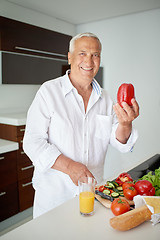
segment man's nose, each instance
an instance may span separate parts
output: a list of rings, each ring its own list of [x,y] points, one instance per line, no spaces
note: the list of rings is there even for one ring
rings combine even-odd
[[[86,56],[85,61],[87,64],[87,65],[91,65],[93,62],[92,56],[91,55],[87,55],[89,56]]]

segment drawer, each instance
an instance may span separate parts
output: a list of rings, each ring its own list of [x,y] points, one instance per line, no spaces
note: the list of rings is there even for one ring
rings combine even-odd
[[[5,186],[9,184],[17,182],[17,151],[13,151],[4,154],[0,154],[0,186]]]
[[[15,184],[11,184],[5,187],[0,187],[0,209],[1,207],[0,221],[2,221],[18,213],[19,209],[18,198],[18,187],[17,183],[13,183]]]
[[[30,164],[31,162],[27,155],[24,153],[23,149],[19,149],[17,152],[17,162],[19,166],[19,164],[22,165],[23,163],[27,163]]]
[[[19,184],[19,210],[22,211],[32,206],[33,204],[34,194],[34,190],[32,186],[32,179],[31,177],[29,178],[24,179],[20,181],[19,180],[18,186]]]
[[[19,126],[10,125],[4,124],[0,124],[0,138],[13,141],[17,141],[17,137],[22,136],[24,136],[25,129],[25,125]]]
[[[20,136],[24,136],[25,129],[25,125],[21,125],[23,126],[17,126],[17,137]]]
[[[18,180],[21,180],[27,178],[32,178],[33,174],[34,167],[31,162],[29,163],[27,162],[23,164],[19,164],[18,167]]]

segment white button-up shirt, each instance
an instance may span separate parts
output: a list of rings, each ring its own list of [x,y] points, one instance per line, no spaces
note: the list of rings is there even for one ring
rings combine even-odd
[[[101,182],[103,177],[103,170],[106,152],[109,144],[115,147],[122,152],[126,152],[131,150],[137,138],[137,132],[133,129],[130,138],[126,144],[121,144],[115,137],[115,131],[118,125],[116,117],[113,111],[113,103],[107,92],[99,86],[99,85],[94,78],[92,82],[92,92],[88,104],[86,112],[85,111],[83,100],[71,83],[67,71],[66,75],[50,81],[45,82],[38,91],[32,104],[29,109],[27,118],[26,129],[23,144],[24,150],[31,160],[35,167],[33,179],[33,185],[36,191],[35,195],[34,210],[34,215],[35,217],[50,209],[59,205],[65,201],[75,196],[78,192],[77,186],[75,186],[68,175],[51,168],[59,155],[62,153],[75,161],[85,164],[95,177],[97,182]]]

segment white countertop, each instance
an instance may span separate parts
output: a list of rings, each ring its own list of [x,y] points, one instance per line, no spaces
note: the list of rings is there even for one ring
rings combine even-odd
[[[160,229],[160,224],[153,226],[150,221],[146,222],[135,228],[125,232],[115,231],[117,230],[112,229],[109,223],[109,219],[113,216],[111,210],[104,207],[97,201],[95,203],[95,215],[88,217],[84,217],[79,214],[79,204],[78,197],[70,200],[62,205],[39,217],[30,221],[23,225],[0,237],[1,240],[36,240],[34,239],[42,240],[46,239],[47,240],[85,240],[115,240],[119,239],[128,240],[134,240],[142,238],[146,240],[152,239],[157,240],[159,239]]]
[[[13,113],[11,112],[9,113],[0,113],[0,123],[5,124],[7,124],[17,126],[25,125],[26,123],[26,112],[16,112],[18,113],[14,112]]]
[[[19,146],[17,142],[10,141],[2,139],[0,139],[0,154],[12,151],[18,150],[19,148]]]

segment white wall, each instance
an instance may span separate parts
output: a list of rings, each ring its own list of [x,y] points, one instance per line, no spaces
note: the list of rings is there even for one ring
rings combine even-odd
[[[104,176],[106,178],[110,176],[115,175],[123,171],[128,170],[139,163],[144,161],[148,158],[157,153],[160,153],[160,74],[160,9],[148,11],[130,15],[84,24],[77,26],[77,33],[88,31],[95,33],[101,39],[103,48],[102,51],[102,65],[104,68],[104,88],[108,90],[114,101],[116,101],[116,95],[118,86],[124,82],[130,82],[134,84],[136,91],[136,97],[140,107],[140,116],[134,122],[134,126],[139,130],[139,138],[132,153],[123,154],[110,147],[107,155]]]
[[[71,24],[61,20],[49,16],[32,10],[14,4],[3,0],[1,0],[0,3],[0,15],[6,17],[20,21],[30,24],[34,25],[48,29],[66,34],[70,35],[74,35],[75,33],[75,28],[74,24]]]
[[[9,18],[24,22],[41,27],[55,31],[70,35],[74,35],[75,33],[75,27],[74,25],[48,16],[28,9],[19,6],[8,2],[6,1],[1,0],[0,3],[0,15]],[[1,65],[1,53],[0,56],[0,112],[15,111],[26,111],[30,105],[39,87],[39,85],[1,85],[2,79],[1,81],[2,76]]]

